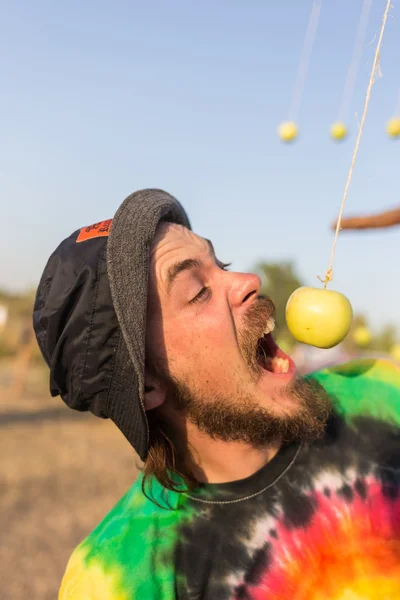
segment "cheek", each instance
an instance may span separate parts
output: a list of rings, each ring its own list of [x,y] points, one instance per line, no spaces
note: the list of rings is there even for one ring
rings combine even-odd
[[[237,369],[238,365],[234,366],[239,356],[235,353],[236,343],[232,331],[226,331],[219,325],[206,326],[200,323],[196,324],[187,322],[173,324],[164,330],[166,358],[172,375],[189,377],[193,381],[210,383],[213,379],[221,382],[232,373],[232,368]]]

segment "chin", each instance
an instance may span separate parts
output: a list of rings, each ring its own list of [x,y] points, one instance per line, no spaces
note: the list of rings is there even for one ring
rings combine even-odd
[[[277,417],[291,417],[296,415],[300,408],[301,402],[298,397],[289,395],[291,393],[286,393],[281,389],[268,388],[270,390],[264,393],[260,402],[259,403],[261,407],[265,408],[268,412]]]

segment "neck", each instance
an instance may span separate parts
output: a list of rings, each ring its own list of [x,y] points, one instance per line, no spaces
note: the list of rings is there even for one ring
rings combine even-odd
[[[185,449],[185,454],[189,453],[188,465],[196,480],[200,483],[225,483],[246,478],[252,475],[268,463],[277,453],[281,445],[281,441],[276,441],[259,450],[247,444],[239,442],[227,442],[215,440],[200,431],[195,427],[187,424],[186,428],[187,440],[187,445]]]

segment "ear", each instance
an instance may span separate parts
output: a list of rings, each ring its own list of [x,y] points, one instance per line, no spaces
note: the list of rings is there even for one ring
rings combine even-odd
[[[145,373],[145,383],[144,406],[145,410],[151,410],[161,405],[165,400],[166,396],[166,392],[163,386],[154,378]]]

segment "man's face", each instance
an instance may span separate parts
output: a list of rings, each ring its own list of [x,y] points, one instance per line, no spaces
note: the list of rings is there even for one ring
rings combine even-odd
[[[257,275],[229,272],[217,259],[210,243],[182,226],[163,223],[157,231],[151,255],[146,342],[147,361],[155,366],[160,376],[160,402],[165,398],[173,402],[173,408],[209,435],[220,439],[242,441],[261,446],[275,437],[294,438],[296,432],[304,437],[314,437],[327,417],[326,403],[321,401],[320,392],[304,381],[297,379],[294,362],[277,347],[272,338],[274,304],[267,298],[260,297],[260,279]]]

